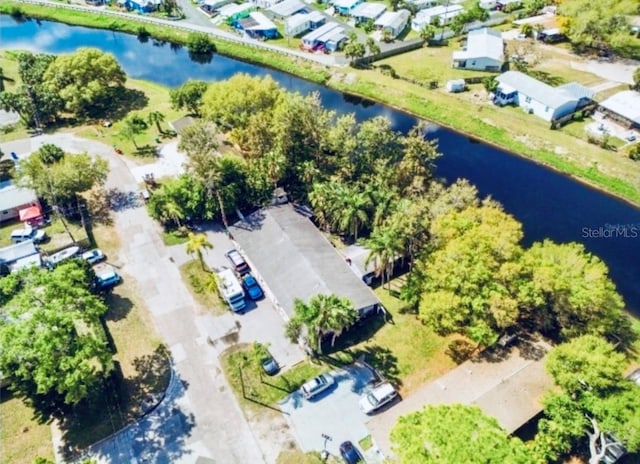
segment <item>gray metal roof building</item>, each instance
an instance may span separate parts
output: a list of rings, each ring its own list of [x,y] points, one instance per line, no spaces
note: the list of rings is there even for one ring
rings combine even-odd
[[[625,120],[633,126],[640,127],[640,93],[632,90],[628,90],[617,93],[600,103],[600,107],[616,115]]]
[[[292,316],[295,298],[308,302],[311,297],[320,294],[335,294],[349,299],[362,316],[378,308],[380,302],[372,291],[353,273],[344,257],[338,252],[307,217],[297,212],[290,203],[261,209],[230,227],[231,234],[259,279],[265,285],[265,289],[287,318]]]

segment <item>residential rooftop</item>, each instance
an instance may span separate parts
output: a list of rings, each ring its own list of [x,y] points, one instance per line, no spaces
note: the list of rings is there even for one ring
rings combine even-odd
[[[377,297],[352,271],[345,259],[307,217],[297,212],[290,203],[261,209],[230,227],[230,231],[254,271],[262,277],[273,295],[275,303],[290,317],[293,313],[294,301],[300,299],[306,302],[311,298],[319,294],[335,294],[349,299],[356,309],[368,308],[379,304]]]

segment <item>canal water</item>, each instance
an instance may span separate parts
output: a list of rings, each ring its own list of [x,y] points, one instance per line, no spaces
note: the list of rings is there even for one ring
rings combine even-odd
[[[632,313],[640,317],[640,209],[584,185],[528,160],[472,140],[462,134],[433,125],[428,136],[438,139],[443,156],[438,162],[437,173],[449,181],[464,177],[476,185],[482,196],[489,195],[498,201],[523,224],[526,244],[549,237],[557,242],[579,241],[608,264],[611,275]],[[4,49],[19,49],[57,54],[71,52],[82,46],[91,46],[114,54],[130,77],[147,80],[174,87],[192,78],[213,81],[226,79],[239,72],[257,76],[270,75],[286,89],[303,93],[318,92],[325,107],[341,113],[353,112],[359,121],[376,116],[388,117],[395,129],[405,133],[418,122],[416,118],[381,104],[343,94],[271,69],[216,55],[208,64],[191,61],[186,48],[150,39],[144,43],[134,36],[116,32],[69,26],[59,23],[34,21],[18,22],[7,16],[0,16],[0,47]]]

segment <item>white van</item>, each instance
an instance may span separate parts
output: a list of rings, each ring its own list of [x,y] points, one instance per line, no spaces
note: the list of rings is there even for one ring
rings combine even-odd
[[[394,387],[389,383],[383,383],[366,392],[361,398],[359,404],[361,410],[366,414],[371,414],[386,404],[387,404],[396,398],[398,394]]]
[[[24,227],[26,228],[13,230],[11,234],[11,239],[13,243],[20,243],[29,240],[33,240],[34,243],[39,243],[44,241],[47,237],[46,233],[42,230],[36,229],[29,227]]]
[[[242,310],[246,307],[245,296],[242,286],[234,273],[232,269],[227,269],[217,274],[217,281],[221,296],[234,312],[238,312]]]

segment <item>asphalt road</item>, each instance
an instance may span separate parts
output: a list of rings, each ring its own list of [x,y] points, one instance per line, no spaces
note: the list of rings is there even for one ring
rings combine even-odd
[[[240,409],[221,370],[217,356],[219,352],[207,342],[196,321],[200,316],[196,311],[197,306],[182,281],[176,264],[170,260],[170,252],[162,241],[160,227],[150,218],[143,206],[132,201],[130,205],[114,213],[114,225],[124,247],[116,258],[122,265],[120,271],[126,279],[135,280],[141,296],[149,310],[158,332],[171,351],[176,379],[158,411],[146,417],[135,426],[127,428],[91,448],[89,456],[101,463],[147,462],[194,463],[200,458],[207,458],[212,462],[223,464],[240,464],[265,462],[261,448]],[[54,143],[69,152],[88,152],[103,157],[109,161],[111,169],[106,188],[118,188],[124,192],[136,192],[138,185],[123,158],[113,153],[112,147],[66,134],[35,137],[3,144],[2,149],[8,152],[14,151],[22,157],[38,148],[44,143]],[[220,324],[212,315],[210,325]]]

